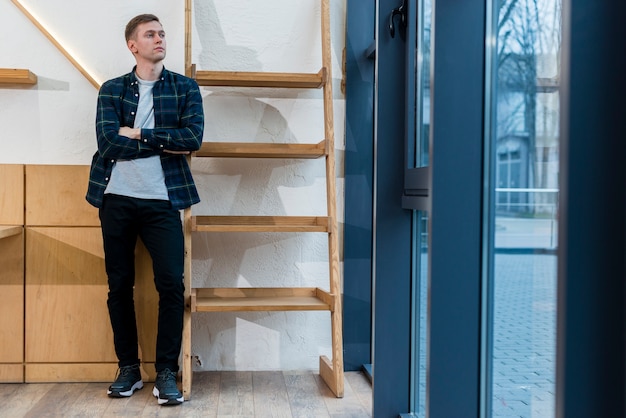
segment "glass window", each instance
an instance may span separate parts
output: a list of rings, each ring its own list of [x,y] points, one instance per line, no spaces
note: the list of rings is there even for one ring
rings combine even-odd
[[[416,167],[425,167],[429,165],[429,148],[430,116],[431,78],[430,74],[431,58],[432,9],[432,0],[423,0],[418,2],[417,26],[416,71],[416,90],[417,110],[415,119],[416,127],[415,129],[416,135],[415,157]]]
[[[427,205],[424,198],[428,193],[430,172],[429,167],[429,159],[431,116],[431,52],[434,41],[432,33],[433,0],[411,0],[406,3],[408,24],[407,29],[406,69],[408,74],[406,82],[405,113],[406,118],[405,135],[406,141],[405,196],[408,200],[402,206],[408,209],[425,209]]]
[[[415,35],[407,46],[407,71],[414,77],[408,84],[407,95],[407,130],[408,170],[405,174],[405,186],[423,189],[429,189],[428,175],[431,110],[431,61],[433,0],[417,0],[409,3],[410,18],[413,24],[409,23],[409,33]],[[411,209],[420,209],[413,211],[412,301],[411,394],[411,411],[418,416],[425,416],[427,395],[426,390],[428,305],[429,249],[429,228],[428,213],[425,209],[427,199],[423,196],[422,200],[411,205]],[[415,10],[410,10],[415,3]]]
[[[490,415],[494,417],[553,417],[555,400],[557,236],[558,218],[559,88],[561,32],[561,0],[497,0],[492,3],[491,37],[495,40],[490,62],[491,82],[487,93],[490,101],[490,140],[491,157],[492,199],[488,209],[494,226],[493,235],[488,238],[493,266],[489,280],[491,300],[489,324],[490,328],[490,382],[488,392]]]
[[[427,320],[428,262],[428,213],[424,211],[413,211],[413,243],[412,300],[417,302],[412,303],[412,339],[413,343],[411,351],[411,377],[412,383],[411,410],[421,417],[425,416],[426,404],[427,327]]]

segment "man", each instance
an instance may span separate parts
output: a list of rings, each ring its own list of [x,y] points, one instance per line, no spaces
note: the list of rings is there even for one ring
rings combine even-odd
[[[197,83],[193,80],[165,69],[163,63],[166,53],[165,33],[158,18],[150,14],[143,14],[130,19],[125,32],[127,45],[137,62],[131,73],[105,82],[98,93],[96,128],[98,150],[93,157],[87,194],[88,202],[99,208],[109,289],[107,303],[114,336],[114,344],[120,370],[107,392],[110,397],[128,397],[142,387],[133,294],[134,280],[134,254],[137,238],[141,238],[152,258],[155,284],[159,295],[158,327],[155,366],[157,373],[153,394],[161,405],[176,405],[183,402],[183,397],[177,386],[178,358],[181,350],[184,306],[184,241],[179,210],[200,202],[185,155],[198,149],[202,142],[204,121],[202,99]]]

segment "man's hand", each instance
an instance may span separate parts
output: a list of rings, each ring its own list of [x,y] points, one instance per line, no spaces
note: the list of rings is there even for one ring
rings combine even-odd
[[[137,128],[132,128],[125,126],[121,127],[120,128],[118,134],[122,136],[129,137],[127,138],[138,140],[141,138],[141,129]]]

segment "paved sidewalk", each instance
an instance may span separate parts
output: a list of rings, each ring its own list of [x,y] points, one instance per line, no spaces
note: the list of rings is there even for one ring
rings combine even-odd
[[[519,218],[507,217],[496,217],[495,224],[495,244],[496,248],[528,248],[555,249],[557,245],[558,226],[558,222],[554,219]]]
[[[496,254],[495,259],[494,318],[493,341],[493,391],[492,404],[493,417],[549,418],[554,416],[556,337],[556,255],[525,255]]]

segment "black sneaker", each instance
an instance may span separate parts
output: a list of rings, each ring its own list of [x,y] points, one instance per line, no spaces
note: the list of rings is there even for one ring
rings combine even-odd
[[[107,392],[108,396],[117,398],[124,397],[130,397],[135,391],[143,388],[143,384],[140,371],[139,365],[132,365],[130,366],[126,366],[119,368],[115,382],[110,385]]]
[[[157,373],[153,394],[157,399],[159,405],[176,405],[181,404],[184,400],[182,393],[178,390],[177,383],[176,373],[167,368]]]

